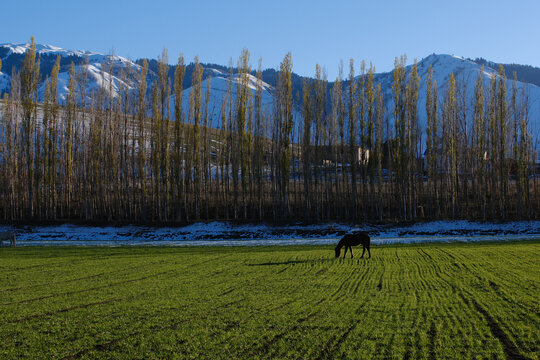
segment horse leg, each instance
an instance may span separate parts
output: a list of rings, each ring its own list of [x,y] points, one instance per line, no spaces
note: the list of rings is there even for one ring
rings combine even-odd
[[[353,251],[352,246],[349,246],[350,251],[351,255],[351,260],[353,257]]]
[[[370,247],[368,246],[367,248],[369,256],[369,258],[371,258]]]
[[[362,259],[364,257],[365,249],[366,249],[364,245],[363,247],[363,251],[361,257]]]
[[[346,245],[345,247],[345,251],[344,252],[343,259],[345,259],[345,255],[346,255],[348,249]]]

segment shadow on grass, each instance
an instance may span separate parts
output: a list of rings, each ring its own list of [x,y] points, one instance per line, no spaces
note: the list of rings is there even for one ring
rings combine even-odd
[[[335,261],[335,259],[331,258],[327,259],[323,259],[301,260],[294,260],[278,262],[272,262],[256,263],[246,264],[249,266],[268,266],[283,265],[302,264],[306,264],[310,263],[313,264],[327,262]]]

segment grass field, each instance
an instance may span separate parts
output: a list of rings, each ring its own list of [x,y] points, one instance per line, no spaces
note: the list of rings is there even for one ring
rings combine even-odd
[[[540,359],[540,241],[515,243],[461,244],[433,244],[372,247],[372,260],[359,259],[359,249],[354,259],[335,260],[332,247],[309,246],[232,248],[225,247],[169,248],[154,247],[132,248],[0,248],[0,359],[24,358],[63,359],[95,358],[128,359],[175,358],[198,359],[250,359],[254,358],[361,359]]]

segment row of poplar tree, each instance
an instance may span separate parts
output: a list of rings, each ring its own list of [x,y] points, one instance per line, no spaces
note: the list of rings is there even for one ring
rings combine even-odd
[[[382,221],[455,218],[480,219],[530,218],[540,212],[540,188],[533,176],[533,142],[528,129],[528,96],[517,89],[516,80],[508,91],[503,67],[486,87],[480,70],[475,89],[472,119],[467,119],[468,105],[464,83],[451,75],[445,93],[439,96],[431,67],[427,79],[427,129],[422,129],[418,121],[419,78],[416,63],[406,72],[406,56],[396,59],[392,85],[393,109],[387,112],[382,87],[374,82],[374,67],[362,64],[357,78],[352,59],[347,81],[340,76],[332,85],[319,65],[313,79],[304,81],[302,106],[294,105],[291,81],[292,55],[287,53],[278,71],[271,112],[264,110],[261,62],[256,73],[257,88],[253,94],[250,88],[250,53],[244,49],[233,72],[232,65],[220,111],[221,130],[210,128],[210,78],[203,94],[203,68],[196,57],[188,103],[182,103],[186,64],[180,55],[172,83],[168,77],[168,61],[166,49],[160,58],[155,83],[147,84],[148,62],[132,75],[119,68],[119,78],[135,77],[136,89],[121,84],[116,90],[113,83],[89,92],[87,67],[71,64],[66,99],[60,104],[57,91],[60,58],[47,78],[43,102],[38,103],[39,61],[33,40],[19,72],[13,74],[10,93],[3,96],[0,115],[0,218],[5,221],[39,222],[64,221],[175,224],[201,220],[263,220],[278,221],[305,220]],[[112,71],[113,63],[104,63],[101,68]]]

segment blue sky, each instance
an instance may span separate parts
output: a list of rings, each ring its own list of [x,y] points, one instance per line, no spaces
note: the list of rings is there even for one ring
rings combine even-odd
[[[348,71],[348,58],[354,58],[358,66],[362,59],[373,62],[378,72],[392,69],[395,56],[406,53],[410,63],[415,58],[420,59],[432,53],[447,53],[471,58],[482,57],[496,62],[517,63],[540,66],[540,1],[536,0],[468,0],[440,1],[436,0],[308,1],[259,0],[251,1],[236,0],[220,1],[116,1],[112,0],[72,1],[12,0],[2,4],[0,42],[27,42],[32,34],[38,43],[45,43],[69,49],[77,49],[105,53],[111,52],[134,59],[142,57],[157,58],[165,46],[169,51],[169,62],[174,63],[181,51],[189,62],[197,54],[202,62],[227,65],[231,57],[235,63],[243,47],[247,47],[251,54],[252,67],[256,67],[260,56],[263,60],[263,68],[276,68],[289,50],[293,56],[293,71],[303,75],[313,75],[317,62],[327,68],[329,80],[336,79],[340,60],[344,60],[345,76]]]

